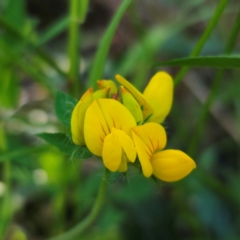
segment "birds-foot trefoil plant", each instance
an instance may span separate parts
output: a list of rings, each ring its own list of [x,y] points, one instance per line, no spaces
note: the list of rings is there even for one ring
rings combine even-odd
[[[89,88],[78,101],[66,94],[58,92],[56,96],[55,110],[60,121],[71,131],[67,134],[61,133],[50,134],[46,132],[38,135],[75,159],[85,159],[95,155],[98,161],[102,161],[105,168],[105,173],[94,205],[89,215],[72,229],[62,235],[51,240],[75,239],[83,233],[96,219],[102,207],[106,191],[109,173],[117,171],[126,175],[130,165],[138,168],[144,177],[149,178],[159,179],[166,182],[178,181],[188,175],[196,166],[194,160],[185,153],[180,150],[170,149],[165,149],[167,142],[167,135],[163,125],[164,120],[169,113],[172,105],[173,95],[173,81],[170,75],[165,72],[158,72],[152,77],[142,94],[128,81],[119,75],[115,75],[116,81],[108,80],[99,80],[97,83],[98,89]]]

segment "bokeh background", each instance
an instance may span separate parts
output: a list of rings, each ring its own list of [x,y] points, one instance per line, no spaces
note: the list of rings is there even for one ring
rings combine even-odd
[[[102,163],[95,159],[79,160],[65,155],[56,148],[47,144],[36,136],[37,133],[67,131],[57,119],[54,112],[54,98],[56,89],[69,94],[70,86],[65,74],[70,66],[67,52],[69,11],[69,0],[0,0],[0,230],[7,234],[0,239],[13,240],[42,240],[61,233],[71,228],[88,214],[95,199],[103,171]],[[196,160],[197,168],[187,178],[175,183],[155,182],[151,179],[146,179],[132,168],[127,177],[120,174],[112,174],[109,183],[106,202],[98,220],[81,239],[88,240],[156,240],[185,239],[198,240],[202,239],[235,240],[240,239],[240,89],[239,70],[225,70],[216,92],[213,103],[201,130],[197,131],[200,115],[216,74],[218,70],[207,68],[191,68],[175,90],[173,107],[164,124],[168,134],[168,148],[180,149],[190,154]],[[180,69],[176,67],[153,68],[155,62],[188,56],[205,29],[220,1],[214,0],[134,0],[122,19],[114,36],[105,66],[104,78],[113,79],[116,73],[123,75],[142,91],[155,71],[165,70],[174,77]],[[121,2],[120,0],[91,0],[85,22],[79,27],[81,43],[80,56],[82,86],[86,85],[93,60],[101,38]],[[200,55],[211,55],[222,54],[240,7],[239,0],[230,0],[218,23],[203,49]],[[240,35],[237,36],[233,53],[238,53],[240,48]],[[85,89],[81,88],[80,97]]]

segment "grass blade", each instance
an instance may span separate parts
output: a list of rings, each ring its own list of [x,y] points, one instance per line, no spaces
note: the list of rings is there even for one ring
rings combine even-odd
[[[105,33],[99,45],[93,64],[92,69],[90,73],[88,84],[88,88],[90,86],[96,86],[96,81],[102,78],[104,70],[104,66],[106,62],[108,51],[110,47],[112,40],[112,39],[121,19],[126,10],[130,4],[132,0],[124,0],[120,7],[119,7],[117,12],[112,20]]]
[[[195,57],[176,59],[174,60],[161,62],[156,64],[155,66],[178,66],[197,67],[207,67],[212,68],[229,69],[240,68],[240,55],[221,55],[219,56],[207,56]]]

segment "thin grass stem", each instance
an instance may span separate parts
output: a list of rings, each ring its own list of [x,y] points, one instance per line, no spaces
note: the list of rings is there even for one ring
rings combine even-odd
[[[189,154],[194,157],[196,153],[198,145],[200,139],[205,126],[210,108],[213,103],[219,88],[222,78],[224,74],[224,69],[219,69],[221,70],[218,70],[215,76],[213,81],[212,86],[207,99],[201,110],[200,115],[198,119],[198,121],[196,125],[196,130],[191,141],[190,140],[189,150]],[[240,8],[234,24],[231,32],[227,41],[224,53],[227,54],[231,53],[234,47],[235,42],[237,38],[240,28]]]
[[[5,189],[2,201],[1,200],[0,223],[0,236],[4,237],[7,231],[11,218],[12,213],[11,212],[11,205],[10,207],[11,201],[10,195],[11,189],[11,165],[10,160],[9,162],[8,159],[2,164],[3,177],[3,181],[5,185]],[[2,123],[0,123],[0,152],[5,152],[7,149],[7,140],[5,135],[4,128]]]

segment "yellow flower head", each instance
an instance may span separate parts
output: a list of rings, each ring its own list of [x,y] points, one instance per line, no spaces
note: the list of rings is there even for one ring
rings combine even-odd
[[[133,142],[131,138],[131,129],[136,126],[135,120],[129,111],[119,102],[115,100],[111,99],[98,99],[93,101],[86,111],[84,123],[84,135],[86,144],[89,150],[94,154],[102,157],[105,165],[109,170],[114,171],[127,171],[127,160],[134,162],[136,157],[136,151]]]
[[[149,122],[155,122],[159,123],[163,122],[166,117],[169,113],[171,108],[173,96],[173,81],[170,75],[164,72],[157,72],[151,79],[149,83],[142,94],[129,82],[120,75],[115,76],[116,80],[128,90],[135,98],[139,104],[142,110],[143,115],[143,119]]]
[[[87,109],[91,103],[93,98],[93,89],[91,88],[89,89],[88,89],[79,101],[75,107],[72,113],[71,120],[71,129],[72,139],[74,143],[75,144],[81,146],[85,145],[85,141],[83,133],[84,123],[85,113]]]
[[[149,177],[153,174],[160,179],[164,181],[170,182],[180,180],[191,172],[196,166],[195,162],[186,154],[184,152],[177,150],[161,150],[165,147],[167,139],[166,138],[166,133],[163,127],[156,123],[148,123],[144,125],[132,128],[132,133],[134,142],[142,169],[143,173],[145,177]]]
[[[118,91],[116,84],[110,80],[102,80],[98,81],[99,90],[93,92],[92,88],[88,89],[79,101],[73,111],[71,119],[71,129],[73,142],[77,145],[82,146],[86,145],[87,147],[94,155],[102,157],[105,167],[114,172],[117,171],[123,172],[127,171],[127,163],[130,162],[134,163],[137,156],[140,162],[144,176],[149,178],[152,174],[162,180],[170,182],[179,180],[189,174],[196,166],[195,162],[184,152],[177,150],[164,150],[167,140],[166,133],[163,127],[159,123],[163,122],[171,108],[173,96],[173,80],[166,72],[159,72],[152,77],[142,95],[136,88],[120,75],[116,75],[116,79],[121,85]]]

